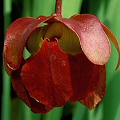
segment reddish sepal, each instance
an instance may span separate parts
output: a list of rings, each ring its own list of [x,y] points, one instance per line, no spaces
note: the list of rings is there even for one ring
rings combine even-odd
[[[91,109],[96,106],[103,97],[105,93],[105,74],[106,74],[104,66],[102,66],[96,65],[90,62],[83,53],[80,54],[75,56],[74,58],[70,56],[69,58],[71,62],[70,63],[71,76],[72,80],[73,90],[73,95],[71,99],[72,102],[79,101],[90,109]],[[72,62],[73,61],[75,62]]]
[[[70,75],[70,70],[69,66],[68,55],[67,54],[62,52],[59,48],[57,41],[50,41],[44,40],[44,41],[41,48],[38,53],[33,56],[27,60],[26,64],[23,66],[21,76],[22,76],[22,80],[31,97],[35,99],[41,103],[47,106],[54,106],[52,107],[60,106],[64,105],[71,97],[73,93],[72,92],[72,87]]]

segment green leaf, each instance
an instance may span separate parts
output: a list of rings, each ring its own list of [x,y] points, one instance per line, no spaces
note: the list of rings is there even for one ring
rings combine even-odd
[[[75,14],[79,14],[81,9],[82,3],[83,0],[63,0],[63,1],[62,9],[63,17],[68,18]]]
[[[50,16],[51,14],[55,12],[55,6],[56,2],[55,1],[57,0],[34,0],[33,3],[32,8],[33,12],[32,10],[32,16],[35,17],[42,15],[46,16]]]
[[[50,112],[45,115],[44,114],[42,120],[61,120],[62,116],[63,107],[58,107],[60,108],[55,108]]]

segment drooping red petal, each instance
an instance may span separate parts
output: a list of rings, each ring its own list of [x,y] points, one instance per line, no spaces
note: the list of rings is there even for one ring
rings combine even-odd
[[[67,54],[63,53],[59,48],[57,41],[50,41],[44,40],[44,41],[41,48],[38,53],[33,56],[27,60],[27,62],[23,67],[21,75],[22,76],[22,80],[25,86],[31,97],[43,104],[47,106],[54,106],[52,107],[60,106],[64,105],[71,97],[73,93],[72,92],[72,88],[70,75],[70,71],[69,65],[68,58]]]
[[[23,36],[25,32],[36,19],[32,18],[21,18],[17,20],[11,24],[7,31],[6,36],[6,37],[4,45],[4,53],[7,64],[12,69],[17,69],[19,66],[21,62],[22,58],[23,51],[25,44],[26,41],[21,39],[23,38]]]
[[[23,52],[27,39],[32,31],[37,27],[43,23],[44,22],[54,17],[54,16],[47,17],[43,16],[41,16],[35,19],[36,18],[21,18],[12,23],[8,29],[6,35],[6,39],[4,45],[4,51],[5,57],[7,64],[11,69],[16,70],[20,65],[22,59],[23,53]]]
[[[96,65],[90,62],[82,52],[81,54],[77,55],[73,58],[74,57],[69,56],[70,64],[71,75],[73,88],[73,95],[71,99],[72,102],[79,101],[90,109],[92,109],[102,98],[105,92],[104,90],[105,88],[105,78],[102,77],[105,76],[105,69],[100,69],[105,67],[97,65]],[[99,95],[98,93],[99,91]],[[96,97],[95,95],[96,93]],[[76,62],[73,62],[74,61]]]
[[[102,27],[101,23],[98,18],[92,15],[86,14],[82,14],[84,15],[77,15],[73,16],[69,19],[68,19],[57,17],[55,19],[61,22],[67,26],[69,28],[75,32],[78,37],[80,41],[81,47],[83,51],[89,60],[95,64],[101,65],[105,64],[108,60],[109,59],[111,50],[110,49],[110,44],[106,34],[105,33]]]
[[[104,96],[106,89],[106,73],[105,66],[100,66],[100,80],[97,86],[96,87],[96,88],[93,94],[92,94],[87,98],[83,100],[79,100],[79,101],[91,110],[101,101]]]
[[[14,89],[17,94],[17,96],[29,106],[33,112],[38,113],[44,113],[44,114],[48,112],[53,108],[51,107],[49,107],[44,105],[40,103],[34,99],[30,97],[28,92],[25,88],[23,84],[21,79],[17,78],[15,78],[12,80],[12,84]]]
[[[20,74],[21,70],[21,66],[22,68],[23,64],[25,64],[25,63],[24,59],[19,69],[17,70],[11,70],[12,84],[14,89],[17,94],[17,96],[29,106],[33,112],[38,113],[45,113],[49,112],[52,108],[53,107],[49,107],[42,104],[30,97],[28,92],[25,88],[22,82]]]
[[[84,99],[91,95],[91,93],[92,95],[95,89],[95,86],[98,84],[100,76],[99,71],[99,66],[97,65],[95,65],[88,60],[86,56],[82,53],[77,55],[74,58],[70,56],[69,58],[71,62],[70,63],[71,76],[72,80],[73,89],[74,93],[73,92],[73,97],[71,98],[73,102],[78,100],[80,99]],[[76,61],[77,62],[72,62],[72,61]]]
[[[116,71],[120,66],[120,47],[117,40],[110,30],[106,27],[108,26],[105,26],[103,23],[102,26],[104,30],[107,35],[111,40],[116,48],[118,52],[119,58],[118,59],[118,63],[116,67]]]
[[[7,64],[5,57],[3,60],[4,60],[4,66],[7,73],[11,78],[12,69],[9,68]]]
[[[20,69],[14,70],[11,69],[7,66],[6,61],[4,61],[4,65],[6,70],[8,74],[12,79],[12,84],[15,91],[17,95],[26,105],[30,107],[33,112],[38,113],[44,113],[44,114],[48,112],[53,108],[51,107],[49,107],[42,104],[38,102],[32,98],[30,97],[28,92],[25,88],[22,82],[20,74],[22,66],[25,64],[25,60],[23,59],[20,67],[18,68]]]

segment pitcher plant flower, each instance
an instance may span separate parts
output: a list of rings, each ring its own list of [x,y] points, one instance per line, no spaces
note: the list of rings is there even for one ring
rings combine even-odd
[[[9,27],[6,33],[6,38],[4,44],[4,65],[6,70],[8,74],[12,79],[12,84],[15,91],[19,98],[23,101],[30,107],[33,112],[38,113],[47,113],[55,107],[59,107],[65,105],[69,100],[73,103],[77,100],[91,110],[101,101],[104,96],[106,87],[106,64],[110,58],[111,48],[110,43],[108,38],[110,38],[115,46],[118,52],[119,57],[118,62],[116,69],[118,69],[120,65],[120,48],[117,41],[115,37],[112,33],[96,16],[89,14],[76,14],[69,18],[63,18],[61,14],[62,12],[61,8],[62,0],[56,0],[56,12],[50,16],[40,16],[36,18],[30,17],[20,18],[13,22]],[[25,59],[24,55],[24,51],[25,47],[31,55]]]

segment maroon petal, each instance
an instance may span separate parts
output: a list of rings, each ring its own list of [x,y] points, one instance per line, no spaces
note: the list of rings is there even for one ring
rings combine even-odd
[[[102,98],[105,92],[104,90],[105,88],[105,69],[100,69],[105,67],[97,65],[95,65],[89,61],[83,53],[79,55],[77,55],[73,58],[69,57],[69,58],[71,62],[70,66],[71,68],[71,73],[75,73],[73,74],[71,74],[72,79],[73,91],[73,95],[71,99],[72,102],[79,101],[90,109],[92,109]],[[96,93],[97,92],[99,92],[99,94],[97,94]],[[73,61],[75,61],[74,63],[73,65]],[[95,93],[96,94],[96,95],[95,97]]]
[[[42,104],[30,97],[28,92],[25,88],[22,82],[20,74],[21,70],[22,65],[23,66],[21,63],[21,66],[18,70],[11,70],[12,84],[14,89],[17,94],[17,96],[29,106],[33,112],[38,113],[45,113],[49,112],[52,108],[53,107],[49,107]],[[21,62],[24,64],[25,64],[25,61]]]
[[[12,84],[14,89],[17,94],[17,95],[21,100],[25,102],[26,105],[30,107],[33,112],[38,113],[44,113],[44,114],[48,112],[53,108],[51,107],[49,107],[42,104],[30,97],[28,92],[25,88],[22,82],[22,80],[17,78],[16,80],[15,77],[12,81]]]
[[[25,32],[36,19],[32,18],[21,18],[17,20],[11,24],[7,31],[6,36],[5,42],[4,45],[4,53],[7,64],[11,69],[16,69],[18,68],[20,64],[22,59],[23,49],[24,49],[26,40],[22,40],[23,36]]]
[[[41,48],[38,53],[33,56],[27,60],[27,62],[23,67],[21,77],[22,75],[22,80],[25,86],[31,97],[43,104],[47,106],[54,106],[52,107],[60,106],[64,105],[71,97],[73,93],[72,92],[72,88],[70,75],[70,71],[69,65],[68,58],[67,54],[63,53],[59,48],[57,41],[50,41],[44,40],[44,41]]]
[[[70,62],[71,74],[73,89],[73,97],[71,98],[73,102],[80,99],[84,99],[94,92],[95,88],[96,85],[98,84],[100,76],[99,71],[99,66],[97,65],[95,65],[89,61],[83,53],[82,53],[78,55],[77,55],[74,57],[69,56]]]
[[[22,66],[25,64],[25,60],[22,60],[21,67],[20,65],[19,69],[15,70],[10,69],[7,65],[5,60],[4,62],[5,68],[9,76],[11,76],[12,80],[12,84],[15,91],[17,95],[26,105],[30,107],[33,112],[38,113],[44,113],[44,114],[48,112],[53,108],[51,107],[49,107],[42,104],[38,102],[32,98],[30,97],[28,92],[25,88],[22,82],[20,74]]]
[[[106,89],[106,73],[105,66],[100,66],[100,80],[97,86],[96,87],[96,88],[93,94],[92,94],[87,98],[83,100],[80,100],[80,102],[90,109],[90,110],[94,108],[102,99],[104,96]]]
[[[4,66],[7,73],[11,78],[12,69],[8,67],[6,60],[7,59],[3,59],[4,61]]]
[[[106,34],[105,33],[102,27],[101,23],[98,18],[92,15],[86,14],[82,14],[84,15],[77,15],[73,16],[69,19],[68,19],[57,17],[55,19],[63,23],[64,24],[73,31],[75,32],[78,37],[80,41],[81,47],[83,51],[89,60],[95,64],[102,65],[104,65],[108,60],[109,59],[111,50],[110,49],[110,44]]]
[[[48,17],[42,16],[39,17],[35,19],[36,18],[21,18],[12,23],[8,29],[6,35],[6,39],[4,45],[4,51],[5,57],[7,64],[11,69],[16,70],[20,65],[22,58],[23,52],[27,39],[32,31],[37,27],[43,23],[44,22],[50,19],[55,16],[52,16]]]
[[[116,67],[116,71],[120,66],[120,47],[118,42],[116,38],[109,29],[108,27],[107,29],[107,25],[106,27],[103,23],[102,26],[104,30],[107,35],[111,40],[116,48],[116,49],[118,52],[118,57],[119,55],[118,62],[118,63]]]

